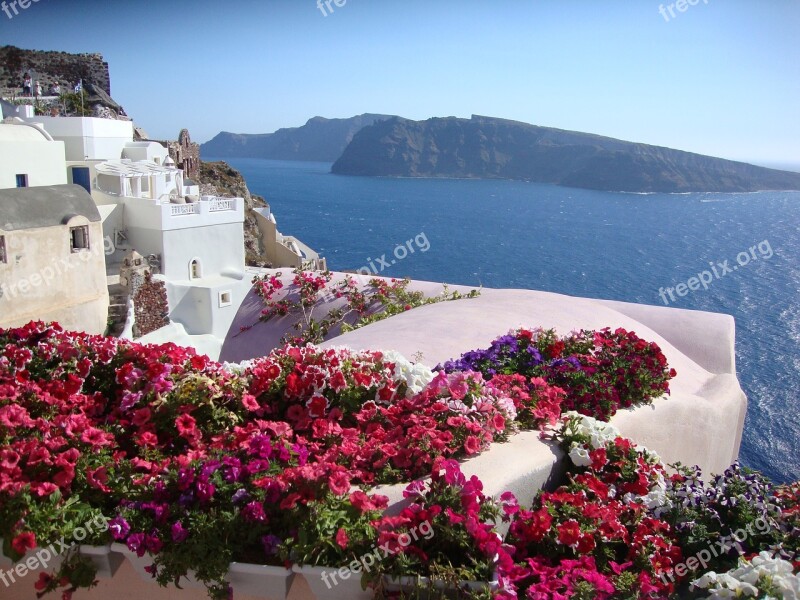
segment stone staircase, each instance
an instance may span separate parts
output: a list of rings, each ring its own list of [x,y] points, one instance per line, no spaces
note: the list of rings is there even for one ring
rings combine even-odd
[[[113,337],[118,337],[123,330],[127,317],[127,308],[128,294],[124,287],[118,284],[109,287],[109,291],[110,301],[108,317],[109,323],[107,335]]]

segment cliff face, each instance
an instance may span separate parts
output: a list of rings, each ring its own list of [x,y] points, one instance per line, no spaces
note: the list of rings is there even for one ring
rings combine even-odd
[[[379,121],[392,118],[386,115],[365,114],[347,119],[326,119],[322,117],[313,117],[304,126],[297,128],[285,128],[269,134],[238,134],[223,132],[201,146],[201,155],[216,157],[243,157],[282,160],[333,162],[338,158],[357,132],[364,127]]]
[[[202,194],[208,194],[232,197],[242,197],[245,201],[244,237],[246,256],[246,263],[251,266],[267,266],[267,256],[261,245],[261,235],[252,209],[268,206],[261,196],[251,194],[241,173],[224,162],[201,162],[197,178],[200,185]]]
[[[26,50],[11,46],[2,46],[0,50],[0,90],[5,89],[20,93],[24,73],[28,71],[36,74],[36,79],[42,83],[42,87],[45,92],[53,82],[59,81],[63,92],[69,91],[80,80],[95,85],[107,94],[111,95],[109,67],[101,54],[70,54],[65,52]]]
[[[332,173],[351,175],[425,177],[490,178],[524,180],[597,190],[637,192],[740,192],[800,189],[800,174],[774,170],[667,148],[623,141],[589,134],[535,126],[523,123],[474,115],[471,119],[437,118],[419,122],[398,118],[376,123],[359,131],[333,166]]]

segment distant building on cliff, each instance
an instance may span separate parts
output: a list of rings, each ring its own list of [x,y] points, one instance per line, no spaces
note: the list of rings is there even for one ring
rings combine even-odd
[[[166,148],[176,167],[180,169],[184,172],[185,177],[196,181],[199,174],[200,160],[200,148],[199,144],[192,142],[188,129],[182,129],[179,134],[177,141],[165,141],[159,142]]]

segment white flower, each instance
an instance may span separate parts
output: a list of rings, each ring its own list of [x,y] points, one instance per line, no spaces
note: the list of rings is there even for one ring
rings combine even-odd
[[[591,465],[591,460],[589,456],[589,452],[584,448],[574,443],[569,453],[569,456],[574,464],[579,467],[583,467]]]
[[[582,415],[574,411],[569,411],[563,416],[577,419],[577,433],[581,435],[587,435],[590,439],[590,444],[593,449],[605,448],[608,443],[620,436],[619,431],[609,423],[601,421],[585,415]]]
[[[435,374],[431,369],[420,363],[413,363],[407,359],[397,351],[389,350],[391,351],[381,351],[385,362],[390,362],[395,365],[394,376],[406,382],[407,388],[406,396],[410,397],[419,393],[434,379]]]
[[[762,593],[759,585],[769,582],[781,592],[781,600],[797,600],[800,596],[800,576],[792,573],[792,564],[763,550],[759,555],[748,561],[742,558],[737,568],[721,575],[711,572],[704,575],[691,584],[695,587],[709,590],[710,594],[707,599],[726,598],[732,598],[759,597]]]
[[[713,571],[711,571],[706,573],[698,579],[692,582],[692,586],[700,588],[705,589],[709,588],[712,584],[716,584],[718,579],[718,575]]]

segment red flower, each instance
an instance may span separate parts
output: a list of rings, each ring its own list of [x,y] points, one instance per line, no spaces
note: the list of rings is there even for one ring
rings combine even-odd
[[[464,444],[465,451],[469,454],[475,454],[479,452],[481,447],[481,442],[477,437],[473,436],[468,436]]]
[[[47,573],[43,572],[39,574],[39,579],[34,585],[35,589],[40,592],[46,589],[55,579]]]
[[[329,387],[335,391],[335,392],[339,392],[343,390],[347,387],[347,382],[344,375],[341,371],[336,371],[330,379],[329,382]]]
[[[287,395],[296,397],[301,395],[303,390],[302,381],[300,377],[296,373],[292,373],[287,376],[286,381],[286,391]]]
[[[92,487],[107,493],[111,491],[105,484],[108,482],[108,475],[106,467],[100,467],[94,470],[90,469],[87,472],[87,483]]]
[[[150,408],[146,407],[135,411],[133,416],[132,423],[138,427],[142,427],[150,421],[152,414]]]
[[[606,465],[607,461],[607,454],[605,448],[600,448],[590,452],[589,455],[592,462],[591,467],[594,471],[599,471]]]
[[[175,422],[179,435],[185,438],[193,438],[197,435],[196,424],[196,420],[191,416],[187,414],[183,414],[177,418]]]
[[[29,550],[36,548],[36,538],[34,532],[25,532],[16,536],[12,541],[11,545],[14,552],[20,555],[24,555]]]
[[[335,536],[335,541],[342,549],[346,549],[348,544],[349,540],[348,536],[344,528],[339,528]]]
[[[588,554],[595,548],[596,544],[595,540],[593,536],[588,534],[584,534],[580,539],[577,546],[577,551],[581,554]]]
[[[558,526],[558,542],[567,546],[572,546],[577,544],[581,535],[579,523],[575,519],[571,519]]]
[[[323,396],[315,395],[308,401],[306,405],[308,409],[309,416],[313,418],[321,418],[325,416],[325,412],[329,405],[328,400]]]
[[[339,495],[347,494],[350,488],[350,481],[347,475],[343,472],[338,472],[331,475],[328,480],[329,487],[334,494]]]
[[[248,410],[252,412],[256,412],[261,408],[254,395],[248,394],[244,394],[242,398],[242,403],[244,407]]]
[[[371,497],[361,490],[357,490],[350,495],[350,501],[353,506],[363,514],[369,511],[376,510],[383,510],[388,504],[388,497],[380,495],[375,495]]]

